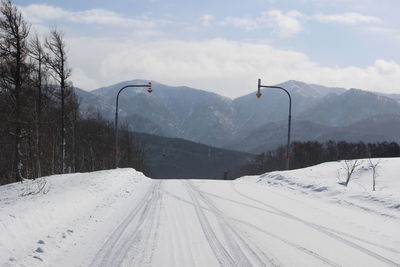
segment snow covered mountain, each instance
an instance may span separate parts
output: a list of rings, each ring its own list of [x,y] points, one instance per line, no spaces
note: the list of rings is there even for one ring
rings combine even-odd
[[[286,93],[278,89],[262,89],[261,91],[263,95],[260,99],[256,99],[254,92],[238,98],[233,101],[235,116],[236,135],[234,139],[242,138],[250,133],[254,130],[266,124],[273,122],[278,122],[282,120],[287,120],[288,114],[288,108],[289,102]],[[286,89],[290,92],[292,100],[292,116],[295,117],[300,114],[319,103],[322,99],[328,95],[339,95],[345,92],[346,90],[342,88],[332,88],[295,81],[290,81],[277,85]]]
[[[288,113],[288,99],[285,93],[276,89],[262,89],[263,97],[256,99],[255,94],[251,93],[233,100],[216,94],[188,87],[173,87],[153,82],[154,91],[150,94],[141,88],[126,88],[120,97],[120,123],[127,123],[132,131],[140,132],[169,137],[181,138],[208,145],[230,149],[239,149],[250,152],[260,151],[251,147],[273,148],[285,143],[286,124]],[[292,98],[292,117],[294,122],[293,140],[324,140],[329,137],[336,140],[355,141],[399,141],[398,132],[390,129],[388,120],[393,121],[398,121],[400,117],[400,104],[398,95],[388,95],[368,92],[357,89],[332,88],[295,81],[289,81],[278,85],[290,91]],[[142,80],[133,80],[102,88],[89,92],[80,93],[82,100],[82,113],[87,114],[97,109],[105,118],[114,120],[115,97],[119,89],[128,84],[147,84]],[[377,124],[383,124],[387,126],[377,129],[372,127]],[[371,132],[364,132],[368,129],[375,129]],[[366,127],[359,127],[362,123]]]
[[[172,87],[160,84],[156,82],[152,82],[154,91],[150,95],[145,89],[139,88],[127,88],[121,93],[119,101],[121,122],[126,122],[131,126],[131,130],[138,132],[143,132],[170,137],[176,137],[206,144],[218,146],[231,136],[234,127],[232,117],[233,115],[232,100],[212,93],[187,87]],[[119,89],[128,84],[146,84],[148,81],[135,80],[121,83],[89,92],[100,98],[109,105],[115,106],[115,99]],[[114,120],[114,114],[106,112],[102,114],[107,118]]]
[[[318,123],[333,126],[346,126],[379,114],[395,114],[400,115],[400,105],[397,100],[384,96],[356,89],[351,89],[339,95],[329,95],[320,100],[317,104],[300,113],[299,117]]]

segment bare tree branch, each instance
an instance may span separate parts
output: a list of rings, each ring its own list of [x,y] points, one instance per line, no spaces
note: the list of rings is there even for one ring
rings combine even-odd
[[[340,184],[346,185],[345,186],[347,187],[354,172],[357,167],[361,165],[363,161],[361,160],[344,160],[343,162],[342,160],[342,165],[346,172],[346,181]]]

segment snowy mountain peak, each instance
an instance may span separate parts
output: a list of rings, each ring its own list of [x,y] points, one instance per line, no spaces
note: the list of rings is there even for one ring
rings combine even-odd
[[[304,97],[321,97],[325,96],[329,94],[340,94],[346,91],[346,89],[342,88],[332,87],[328,87],[314,84],[310,84],[298,81],[293,80],[289,80],[289,81],[277,85],[289,90],[290,92],[294,92]]]

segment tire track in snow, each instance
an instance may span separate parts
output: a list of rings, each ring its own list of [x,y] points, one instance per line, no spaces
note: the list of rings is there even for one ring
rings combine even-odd
[[[309,223],[324,229],[333,233],[353,239],[382,249],[400,255],[400,251],[396,249],[379,244],[370,241],[356,236],[327,227],[309,222],[307,223]],[[243,206],[248,207],[265,212],[292,220],[294,219],[285,215],[280,212],[254,206],[246,203],[231,199],[219,196],[219,195],[214,194],[202,191],[202,193],[208,195],[212,197],[217,198],[238,204]]]
[[[199,202],[194,193],[192,188],[189,186],[187,182],[183,182],[184,185],[193,203],[195,211],[205,236],[217,260],[221,266],[237,266],[234,260],[219,240],[215,233],[212,229],[211,225],[203,211]]]
[[[297,250],[315,258],[331,266],[340,266],[340,265],[322,256],[317,253],[302,246],[294,243],[279,236],[265,230],[259,227],[244,221],[235,218],[229,217],[224,217],[231,221],[250,227],[259,231],[271,237],[284,243]],[[183,199],[169,192],[166,193],[179,200],[187,203],[193,206],[193,203],[189,201]],[[270,211],[243,203],[243,205],[254,208],[264,211],[270,212]],[[225,198],[209,193],[201,191],[204,194],[206,194],[226,200],[229,200]],[[211,208],[203,207],[203,209],[212,212]],[[271,213],[276,214],[274,215],[282,216],[282,215],[272,211]],[[241,204],[241,202],[231,200],[230,201]]]
[[[318,231],[346,245],[378,260],[387,264],[394,266],[400,266],[400,264],[393,261],[385,257],[370,250],[340,236],[328,230],[324,227],[311,223],[293,215],[279,209],[275,207],[257,199],[250,197],[245,194],[241,193],[235,186],[235,184],[231,181],[231,185],[234,191],[243,197],[253,201],[278,212],[282,214],[282,216],[286,217],[295,221],[297,221]]]
[[[192,246],[186,245],[192,243],[188,233],[193,230],[189,230],[185,227],[180,225],[183,221],[187,220],[186,214],[180,205],[174,204],[174,211],[176,212],[171,212],[169,216],[170,216],[170,222],[169,227],[173,231],[171,232],[176,233],[172,239],[176,239],[175,242],[177,249],[173,252],[177,252],[178,259],[184,258],[184,262],[185,266],[196,266],[196,264]],[[172,266],[178,266],[179,260],[175,259],[177,263]]]
[[[377,247],[396,254],[400,254],[400,250],[389,247],[379,244],[370,241],[359,237],[357,236],[342,232],[331,228],[316,224],[313,225],[315,225],[322,228],[326,229],[326,230],[349,238],[355,240]],[[395,216],[390,215],[383,213],[377,212],[373,210],[369,210],[364,207],[358,206],[357,207],[365,211],[369,211],[375,214],[391,218],[398,218]],[[295,200],[281,193],[269,190],[271,193],[276,194],[282,197],[286,198],[290,200]],[[351,203],[347,203],[354,207],[355,205]],[[305,203],[302,204],[306,205]]]
[[[269,256],[264,252],[253,242],[247,238],[232,224],[228,222],[228,218],[224,215],[222,211],[218,209],[214,203],[208,198],[202,194],[202,192],[189,182],[188,183],[196,193],[201,200],[207,205],[209,209],[216,217],[226,241],[227,241],[231,252],[239,266],[267,266],[267,262],[272,266],[280,266],[279,262],[271,256]]]
[[[107,259],[113,258],[115,253],[113,249],[122,238],[122,236],[134,217],[138,214],[145,204],[147,200],[154,190],[156,184],[153,184],[145,194],[136,206],[113,232],[106,241],[102,247],[98,252],[92,262],[90,266],[105,266],[107,263]]]
[[[395,253],[400,255],[400,251],[393,248],[378,244],[362,238],[346,233],[330,228],[319,225],[317,225],[317,226],[322,228],[333,233],[341,235],[352,239],[357,240],[364,243],[383,249],[387,251]]]
[[[119,266],[126,260],[130,260],[129,266],[142,266],[144,259],[151,259],[151,255],[146,255],[151,238],[156,236],[153,229],[155,225],[158,225],[158,219],[159,211],[157,203],[160,202],[161,197],[160,192],[161,181],[153,182],[153,184],[136,206],[122,222],[113,232],[102,247],[97,253],[90,266],[103,266],[107,267],[112,266]],[[128,252],[135,254],[129,258]]]
[[[298,250],[315,258],[331,266],[337,267],[342,266],[322,256],[315,252],[304,247],[294,243],[284,238],[265,230],[253,224],[237,219],[231,219],[239,223],[247,226],[257,230],[261,232],[290,246]]]
[[[161,188],[162,182],[158,182],[154,197],[155,198],[151,200],[152,202],[147,214],[146,218],[141,226],[142,230],[137,234],[140,235],[140,240],[143,245],[138,247],[141,251],[138,253],[140,257],[130,257],[131,261],[129,262],[129,266],[151,266],[152,260],[153,255],[157,245],[158,230],[160,225],[160,220],[162,200]],[[135,244],[134,240],[132,244]],[[129,251],[132,246],[131,244]]]

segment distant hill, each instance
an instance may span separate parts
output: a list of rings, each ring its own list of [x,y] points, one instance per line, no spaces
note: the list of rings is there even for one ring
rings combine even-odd
[[[397,115],[381,114],[357,122],[346,126],[328,126],[308,121],[293,120],[292,125],[292,141],[308,141],[313,140],[323,142],[331,140],[338,141],[345,140],[351,142],[378,142],[389,141],[400,142],[400,116]],[[251,153],[260,153],[274,149],[280,145],[286,144],[287,138],[287,121],[282,121],[266,124],[256,129],[243,138],[239,139],[234,142],[226,145],[227,147],[241,151],[245,151]]]
[[[80,100],[79,105],[80,103],[80,110],[82,115],[85,116],[94,116],[98,114],[96,113],[99,113],[103,115],[107,114],[108,118],[114,111],[115,113],[115,104],[113,104],[105,102],[104,98],[96,95],[91,92],[86,91],[82,89],[74,87],[75,91],[75,92],[78,97]]]
[[[236,178],[239,167],[250,162],[256,156],[248,153],[216,148],[185,140],[176,138],[171,138],[163,137],[142,133],[135,133],[136,137],[143,147],[145,154],[145,161],[150,170],[149,176],[153,178],[196,178],[223,179],[225,170],[228,172],[228,178]]]
[[[337,127],[333,128],[333,130],[326,132],[318,138],[321,141],[330,140],[328,139],[337,140],[345,140],[355,142],[361,141],[368,142],[378,142],[389,141],[400,142],[400,116],[393,114],[379,114],[356,122],[347,126],[343,127]]]
[[[277,122],[273,122],[265,124],[252,131],[247,135],[229,144],[226,144],[227,147],[241,151],[244,151],[254,153],[261,153],[267,151],[272,150],[281,145],[286,144],[287,140],[287,121],[281,121]],[[320,136],[329,132],[333,128],[307,121],[300,121],[294,120],[292,123],[292,141],[317,140]]]

